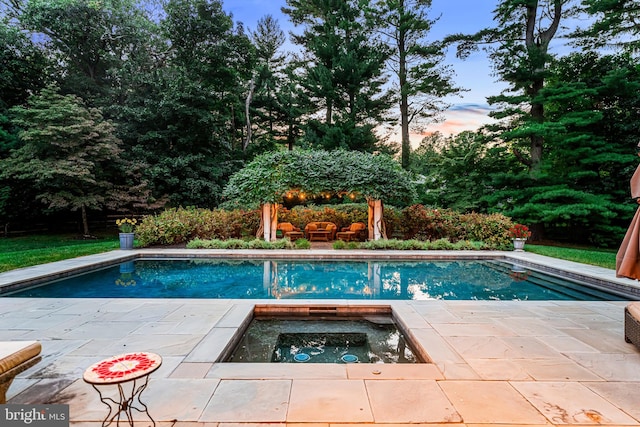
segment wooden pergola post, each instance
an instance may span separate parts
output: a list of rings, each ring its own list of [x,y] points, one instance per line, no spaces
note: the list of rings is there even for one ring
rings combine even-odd
[[[382,200],[374,200],[374,240],[379,240],[383,237],[384,233],[383,226],[383,215]]]
[[[369,240],[379,240],[382,238],[386,238],[384,229],[383,224],[383,208],[382,201],[378,199],[374,200],[368,200],[368,226]]]
[[[278,207],[278,203],[264,203],[262,206],[262,219],[264,238],[265,241],[275,241],[276,239]]]

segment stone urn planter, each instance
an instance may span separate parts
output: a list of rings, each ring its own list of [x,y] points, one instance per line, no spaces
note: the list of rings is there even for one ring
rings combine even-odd
[[[119,232],[120,249],[125,250],[131,250],[133,249],[134,239],[135,234],[133,232],[125,233],[121,232],[120,234]]]
[[[519,252],[523,252],[524,250],[525,243],[527,239],[525,238],[514,238],[512,239],[514,247],[514,251]]]

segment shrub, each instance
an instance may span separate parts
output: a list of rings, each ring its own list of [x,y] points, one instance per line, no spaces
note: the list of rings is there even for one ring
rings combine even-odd
[[[270,243],[260,239],[249,240],[235,239],[224,240],[214,239],[209,240],[196,238],[187,243],[186,247],[190,249],[295,249],[297,246],[287,239],[278,240]]]
[[[186,247],[189,249],[222,249],[222,241],[218,240],[204,240],[197,238],[187,243]]]
[[[459,239],[484,242],[487,249],[494,249],[496,250],[507,249],[511,247],[511,240],[507,231],[514,225],[511,219],[499,213],[488,214],[469,213],[460,216],[461,234]]]
[[[429,209],[419,204],[405,208],[403,212],[403,237],[406,239],[415,239],[427,241],[431,241],[447,237],[457,241],[458,234],[455,224],[459,223],[459,214],[453,211],[444,209]]]
[[[347,243],[341,240],[335,240],[332,245],[333,249],[338,250],[342,250],[347,248]]]
[[[427,249],[436,250],[451,250],[455,247],[454,246],[447,238],[442,238],[429,243],[427,247],[429,248]]]
[[[311,248],[311,244],[307,239],[303,238],[299,239],[298,238],[295,242],[295,247],[298,249],[309,249]]]
[[[157,215],[145,217],[136,229],[136,235],[140,246],[181,244],[196,238],[205,239],[238,239],[251,235],[255,236],[259,225],[260,217],[258,211],[232,210],[234,211],[200,209],[196,208],[174,208],[168,209]]]
[[[254,239],[247,242],[247,249],[270,249],[273,247],[272,246],[271,242],[268,242],[263,239],[257,238]]]
[[[358,242],[348,242],[347,245],[347,249],[356,249],[360,248],[360,243]]]
[[[191,233],[188,223],[187,217],[191,216],[189,211],[179,211],[175,209],[168,209],[159,215],[145,217],[138,226],[136,232],[138,241],[141,246],[146,246],[153,244],[170,245],[185,242]]]
[[[360,247],[363,249],[376,250],[399,250],[403,242],[402,240],[391,239],[383,240],[374,240],[361,243]]]
[[[422,250],[427,248],[426,246],[426,242],[418,241],[420,240],[411,239],[409,240],[401,240],[400,243],[400,247],[397,249],[408,250]]]
[[[481,214],[475,213],[461,214],[451,210],[426,208],[422,205],[413,205],[402,210],[389,205],[384,207],[384,218],[387,240],[362,245],[356,242],[346,244],[335,242],[334,249],[353,249],[357,248],[376,249],[471,249],[510,249],[511,241],[508,231],[514,224],[508,217],[500,214]],[[140,246],[181,244],[195,239],[212,240],[240,240],[253,242],[245,248],[266,249],[279,245],[289,248],[310,248],[310,243],[304,239],[299,239],[294,243],[270,243],[263,245],[261,240],[254,237],[260,223],[260,210],[247,211],[239,209],[230,211],[189,208],[167,209],[159,215],[145,217],[136,230]],[[340,228],[355,222],[368,222],[367,204],[344,204],[346,205],[297,206],[290,210],[283,208],[279,209],[279,222],[290,222],[302,229],[308,223],[314,221],[332,221]],[[241,247],[240,241],[228,242],[228,248]],[[395,238],[399,242],[392,243]]]

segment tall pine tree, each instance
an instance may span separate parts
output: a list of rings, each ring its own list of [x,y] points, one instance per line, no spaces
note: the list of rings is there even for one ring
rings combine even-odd
[[[401,162],[404,169],[408,168],[411,149],[410,142],[410,127],[418,128],[423,120],[434,120],[448,105],[443,101],[443,97],[460,92],[452,82],[453,73],[450,67],[444,66],[444,45],[427,39],[436,20],[430,19],[428,15],[432,0],[377,0],[370,12],[384,40],[393,52],[388,61],[390,71],[395,75],[394,93],[399,103],[399,118],[401,133]]]
[[[325,119],[310,118],[305,129],[307,142],[328,149],[342,148],[374,152],[379,142],[375,132],[376,127],[385,121],[390,101],[383,87],[385,83],[384,64],[389,54],[387,47],[371,37],[372,29],[365,15],[362,1],[348,0],[287,0],[288,7],[283,8],[295,24],[305,26],[302,36],[294,36],[294,41],[304,48],[302,66],[301,86],[316,108],[316,114],[322,114]]]

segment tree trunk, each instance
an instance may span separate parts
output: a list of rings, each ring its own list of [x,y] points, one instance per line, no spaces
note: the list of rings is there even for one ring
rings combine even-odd
[[[546,30],[536,33],[536,24],[538,20],[538,1],[531,2],[526,8],[527,10],[526,15],[527,21],[525,38],[525,42],[529,55],[530,60],[532,60],[533,80],[528,89],[527,94],[531,99],[535,99],[544,86],[544,79],[543,75],[547,65],[547,60],[548,46],[558,29],[562,13],[562,7],[564,0],[553,0],[554,9],[552,22]],[[532,172],[538,170],[543,157],[544,140],[543,136],[534,134],[530,138],[530,162],[529,167]],[[544,123],[544,107],[542,103],[531,102],[531,106],[530,115],[534,122],[539,123]]]
[[[288,128],[287,136],[287,140],[288,150],[291,151],[293,150],[295,138],[294,135],[294,125],[291,123],[289,123]]]
[[[86,208],[84,205],[81,208],[81,214],[83,226],[83,234],[86,238],[90,236],[89,231],[88,221],[87,217]]]
[[[542,160],[544,141],[544,137],[540,135],[535,134],[530,136],[530,171],[537,171]],[[533,120],[537,123],[542,123],[544,120],[544,106],[539,103],[532,103],[530,113]],[[540,92],[538,88],[535,93]],[[542,81],[540,81],[540,86],[542,86]]]
[[[255,88],[255,76],[252,76],[249,85],[249,90],[245,102],[245,106],[246,128],[247,128],[245,141],[243,145],[243,151],[245,151],[250,143],[252,138],[252,131],[250,111],[250,107],[252,100]]]
[[[401,141],[401,166],[405,169],[409,168],[411,150],[409,130],[409,107],[407,89],[407,55],[405,43],[406,37],[406,29],[401,26],[398,30],[398,39],[399,69],[398,74],[399,80],[400,102]],[[400,14],[404,13],[404,1],[400,1],[401,7]]]

